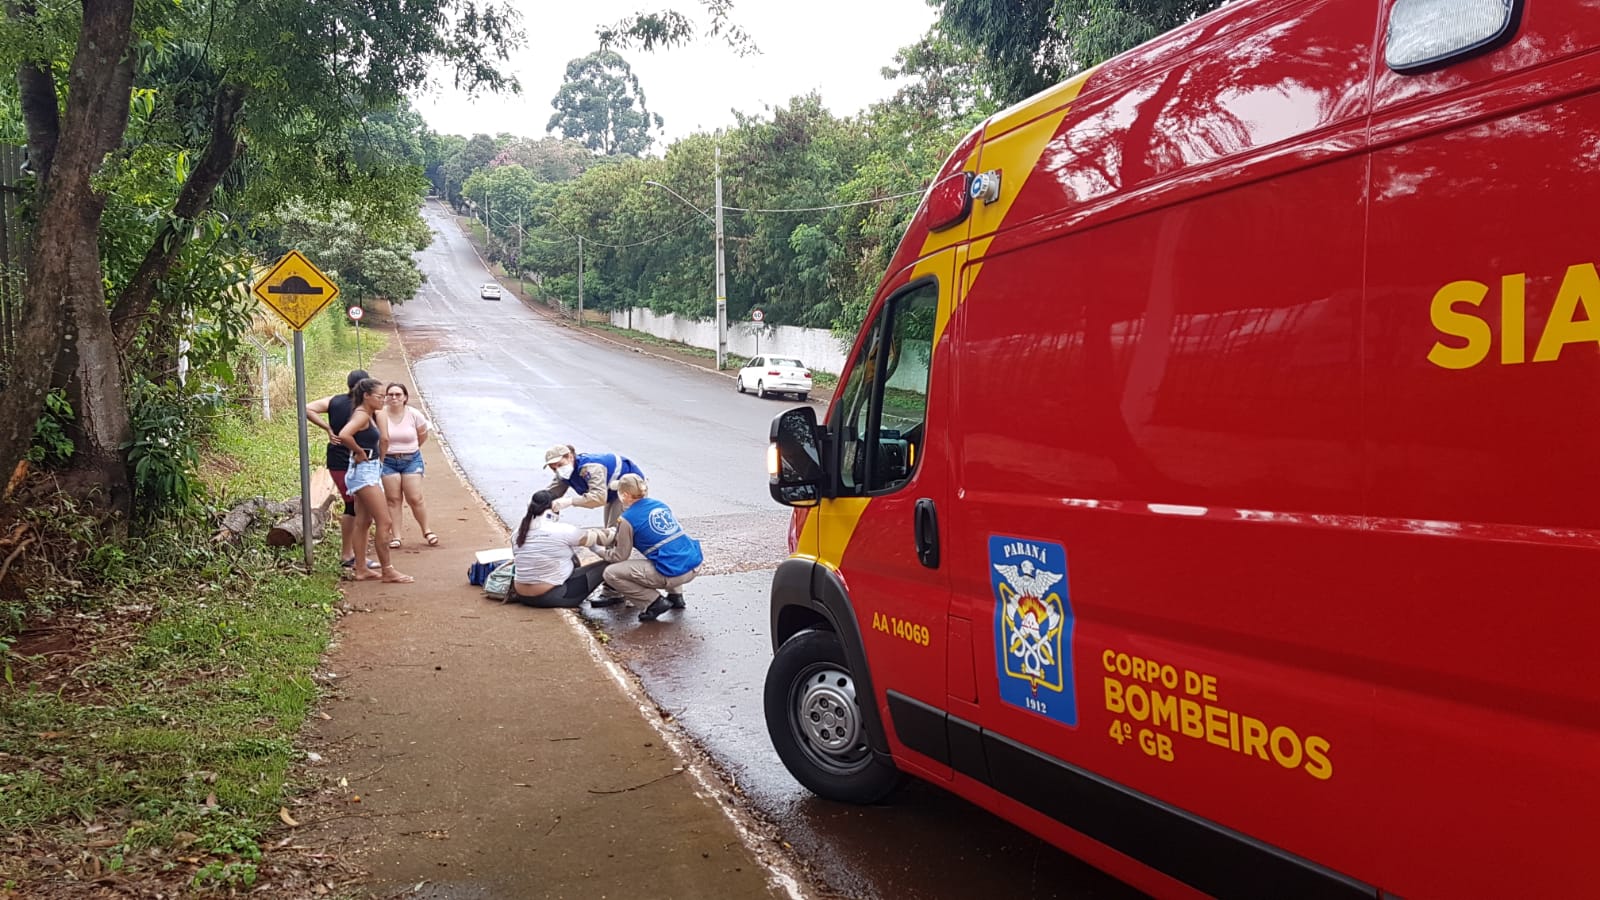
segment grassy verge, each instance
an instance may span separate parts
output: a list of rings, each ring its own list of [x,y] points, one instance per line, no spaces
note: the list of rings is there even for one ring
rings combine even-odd
[[[52,593],[61,614],[17,636],[0,695],[0,896],[50,896],[60,886],[110,877],[125,885],[148,879],[180,889],[285,886],[284,871],[264,861],[263,842],[286,803],[296,736],[319,696],[314,673],[330,637],[338,595],[337,541],[320,543],[314,572],[308,577],[295,566],[299,553],[278,554],[263,546],[260,529],[237,545],[214,543],[208,518],[195,514],[113,547],[100,540],[91,521],[65,505],[33,519],[38,534],[96,549],[35,589]],[[298,491],[296,418],[287,410],[265,423],[242,409],[220,424],[204,468],[213,497],[292,496]],[[308,388],[324,395],[344,386],[346,329],[329,319],[308,329]]]
[[[210,485],[226,503],[258,495],[282,500],[299,494],[297,421],[292,401],[280,405],[270,423],[253,414],[232,416],[219,423],[206,469],[214,475]],[[308,400],[345,392],[347,373],[358,366],[355,331],[327,312],[309,325],[305,333]],[[361,358],[368,362],[387,347],[388,333],[364,328],[361,339]],[[308,436],[312,466],[321,465],[326,435],[313,427]],[[290,379],[292,397],[292,370],[273,375]]]

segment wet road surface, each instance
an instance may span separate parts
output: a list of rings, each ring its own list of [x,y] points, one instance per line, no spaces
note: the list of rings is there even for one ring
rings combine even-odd
[[[628,455],[644,469],[654,495],[666,500],[706,550],[707,570],[687,588],[688,610],[653,624],[638,624],[635,610],[618,607],[583,612],[611,636],[610,647],[640,678],[653,700],[700,742],[761,817],[774,823],[827,895],[908,900],[994,895],[1036,898],[1129,898],[1142,896],[1031,836],[938,789],[914,781],[886,805],[868,808],[829,803],[807,793],[791,779],[768,742],[761,705],[762,684],[771,655],[766,609],[771,570],[784,557],[788,512],[770,501],[763,464],[769,421],[792,403],[737,395],[727,377],[625,350],[554,323],[515,300],[485,301],[478,294],[489,274],[447,211],[431,203],[424,211],[436,240],[418,256],[427,278],[417,298],[395,309],[395,317],[418,384],[454,455],[474,486],[508,524],[519,523],[531,493],[549,483],[542,464],[544,449],[555,442]],[[600,525],[599,510],[570,510],[562,520],[577,525]]]

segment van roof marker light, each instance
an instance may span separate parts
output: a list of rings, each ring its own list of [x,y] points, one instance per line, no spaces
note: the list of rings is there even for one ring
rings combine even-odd
[[[933,231],[945,230],[964,221],[970,213],[972,199],[970,188],[972,173],[963,171],[954,174],[937,183],[930,189],[926,203],[929,227]]]

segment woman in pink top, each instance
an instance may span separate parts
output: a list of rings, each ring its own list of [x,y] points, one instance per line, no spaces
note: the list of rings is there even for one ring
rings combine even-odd
[[[429,436],[431,425],[420,412],[408,406],[409,392],[405,385],[391,382],[386,389],[385,414],[388,426],[389,443],[383,463],[383,485],[394,530],[389,546],[396,549],[401,546],[402,499],[408,504],[428,546],[438,546],[439,538],[428,526],[422,490],[424,467],[421,446]]]

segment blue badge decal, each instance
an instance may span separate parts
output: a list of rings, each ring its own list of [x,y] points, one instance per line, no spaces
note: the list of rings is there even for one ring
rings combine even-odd
[[[995,636],[1000,698],[1004,701],[1072,727],[1077,725],[1076,696],[1071,654],[1074,619],[1069,597],[1066,554],[1063,545],[1018,538],[991,536],[989,544],[991,579],[996,601]]]

